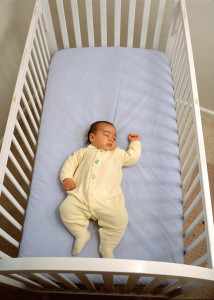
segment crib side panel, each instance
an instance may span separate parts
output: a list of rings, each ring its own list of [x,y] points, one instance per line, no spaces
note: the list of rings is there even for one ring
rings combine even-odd
[[[55,38],[56,43],[52,42],[55,46],[51,45],[51,52],[56,51],[56,44],[58,50],[66,48],[102,46],[112,46],[135,47],[159,49],[161,52],[165,49],[172,11],[173,1],[169,1],[163,0],[159,1],[145,0],[125,0],[127,1],[115,0],[110,1],[104,0],[80,0],[82,1],[75,0],[63,1],[65,0],[49,1],[43,0],[43,6],[53,27],[55,34]]]
[[[184,218],[184,233],[185,261],[188,261],[195,265],[201,265],[213,268],[214,258],[214,243],[213,220],[210,194],[208,176],[203,136],[198,95],[191,43],[185,1],[181,0],[180,5],[173,7],[177,15],[177,19],[171,29],[171,33],[174,45],[170,44],[173,50],[170,54],[171,58],[171,64],[176,105],[176,109],[178,129],[181,170],[181,175],[183,196]],[[201,249],[198,254],[197,249]]]
[[[40,120],[41,116],[46,82],[50,60],[50,55],[45,33],[43,16],[41,8],[41,1],[38,0],[35,6],[27,38],[12,101],[7,124],[0,155],[0,192],[1,200],[0,204],[1,222],[0,235],[1,243],[1,257],[16,256],[18,252],[19,243],[21,239],[25,213],[29,193],[39,131]]]
[[[172,299],[181,298],[192,295],[199,290],[208,289],[213,285],[213,270],[203,268],[170,263],[127,260],[116,260],[91,258],[58,258],[57,260],[53,258],[38,258],[12,259],[5,259],[0,260],[0,267],[1,273],[0,278],[2,284],[28,290],[32,292],[49,293],[85,294],[98,295],[110,295],[115,296],[122,294],[125,296],[137,296],[153,298],[163,298]],[[124,276],[124,284],[119,286],[115,284],[115,277],[120,276]],[[101,283],[97,284],[95,280],[98,275]],[[78,277],[78,284],[76,281]]]

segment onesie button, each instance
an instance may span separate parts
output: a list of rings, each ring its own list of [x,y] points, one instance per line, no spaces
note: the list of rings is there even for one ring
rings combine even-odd
[[[98,158],[95,162],[97,165],[99,162]]]
[[[96,177],[96,175],[94,173],[92,176],[92,179],[95,179]]]

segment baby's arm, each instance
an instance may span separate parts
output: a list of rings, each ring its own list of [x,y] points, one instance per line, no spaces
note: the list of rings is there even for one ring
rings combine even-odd
[[[129,142],[130,142],[128,150],[126,151],[123,150],[122,161],[122,166],[130,166],[136,163],[140,157],[141,153],[141,147],[140,136],[137,134],[133,134],[129,133],[128,139],[129,137]]]
[[[67,178],[63,180],[63,186],[65,191],[69,191],[75,189],[76,187],[76,185],[72,178]]]
[[[60,173],[60,179],[63,185],[65,191],[69,191],[74,189],[76,188],[76,184],[73,179],[72,179],[75,172],[81,162],[83,158],[85,149],[81,149],[77,151],[74,154],[68,158],[63,165],[63,166]]]

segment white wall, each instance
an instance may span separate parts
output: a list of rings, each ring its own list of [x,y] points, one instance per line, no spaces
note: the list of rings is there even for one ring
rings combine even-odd
[[[201,107],[211,111],[212,111],[214,115],[214,0],[186,0],[187,9],[191,36],[196,73],[199,95],[200,105]]]
[[[21,60],[29,25],[35,2],[35,0],[0,0],[0,140],[4,133],[6,123],[15,85],[19,67]],[[214,114],[214,0],[186,0],[189,19],[190,30],[193,48],[199,93],[200,105],[204,108],[213,112]]]
[[[18,72],[21,60],[27,34],[35,2],[35,0],[0,0],[0,141],[3,136],[9,111]]]

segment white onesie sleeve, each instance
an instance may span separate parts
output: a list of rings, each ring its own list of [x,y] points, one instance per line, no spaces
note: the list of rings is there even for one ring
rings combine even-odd
[[[129,147],[127,151],[124,151],[123,155],[122,156],[122,166],[131,166],[135,164],[138,160],[140,158],[141,152],[141,142],[139,141],[131,141],[129,145]]]
[[[85,148],[81,148],[81,149],[75,152],[74,153],[74,154],[67,159],[63,165],[60,174],[60,180],[63,182],[64,179],[69,178],[73,178],[75,172],[82,160],[84,156]]]

